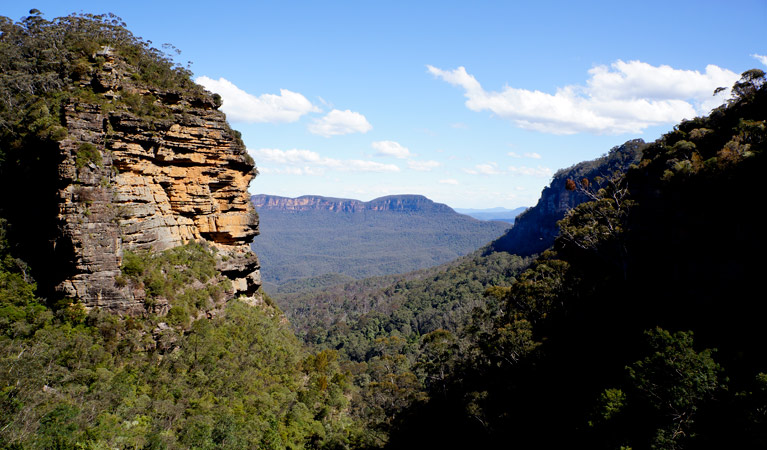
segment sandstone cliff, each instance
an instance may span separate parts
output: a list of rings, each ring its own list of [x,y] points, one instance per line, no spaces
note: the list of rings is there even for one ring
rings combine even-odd
[[[64,105],[63,114],[67,137],[58,143],[58,232],[54,245],[54,260],[71,271],[62,271],[53,283],[58,293],[79,300],[86,306],[132,313],[144,311],[144,293],[140,288],[116,285],[124,251],[163,250],[191,241],[207,242],[217,250],[219,270],[233,281],[230,296],[241,294],[253,296],[260,285],[259,263],[248,246],[257,232],[258,219],[246,190],[256,171],[239,137],[228,125],[210,94],[187,95],[179,91],[144,88],[131,83],[130,69],[107,53],[107,60],[82,86],[93,90],[96,95],[92,102],[72,99]]]

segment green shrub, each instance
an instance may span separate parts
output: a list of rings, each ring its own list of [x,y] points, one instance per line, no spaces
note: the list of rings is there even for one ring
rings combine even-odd
[[[78,169],[81,169],[90,163],[94,163],[97,166],[101,167],[103,163],[101,152],[99,151],[98,147],[91,143],[83,142],[80,145],[75,154],[75,164]]]
[[[173,307],[177,306],[185,311],[187,316],[196,314],[199,310],[208,310],[214,302],[219,302],[225,292],[231,290],[231,282],[225,277],[216,278],[218,273],[216,269],[215,249],[194,242],[158,253],[126,251],[123,258],[122,276],[143,287],[146,293],[145,306],[151,307],[157,304],[156,299],[161,298],[168,300]]]

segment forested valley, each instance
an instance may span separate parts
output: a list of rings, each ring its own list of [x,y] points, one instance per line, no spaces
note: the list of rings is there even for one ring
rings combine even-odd
[[[0,17],[0,175],[4,192],[0,206],[0,449],[263,449],[486,448],[694,449],[767,448],[767,341],[762,324],[767,308],[760,297],[765,241],[758,198],[767,144],[767,80],[762,70],[748,70],[734,86],[732,99],[709,115],[681,122],[655,142],[628,146],[638,153],[615,152],[624,161],[596,174],[588,164],[557,187],[581,199],[558,223],[558,232],[549,248],[522,255],[509,253],[504,238],[454,262],[410,273],[369,278],[316,291],[288,294],[279,306],[261,291],[256,302],[236,298],[220,304],[231,286],[216,268],[216,248],[201,241],[159,252],[125,252],[116,284],[141,287],[147,308],[143,314],[119,314],[90,307],[38,287],[52,273],[67,268],[49,266],[34,254],[46,241],[30,226],[11,184],[51,166],[52,148],[68,134],[60,112],[65,101],[100,103],[140,118],[146,126],[168,118],[147,95],[109,99],[79,82],[105,63],[93,54],[107,45],[134,70],[132,82],[209,98],[171,58],[130,33],[120,19],[109,15],[74,15],[48,21],[35,12],[18,22]],[[83,145],[78,156],[83,166],[98,167],[100,155]],[[165,312],[152,307],[166,302]]]
[[[366,202],[355,200],[306,196],[295,199],[273,196],[260,195],[252,197],[259,214],[260,236],[250,245],[261,261],[264,290],[275,297],[284,292],[292,292],[336,284],[352,280],[407,272],[448,262],[473,251],[500,236],[509,228],[509,224],[496,221],[481,221],[456,212],[446,205],[437,203],[419,195],[402,195],[382,197]]]

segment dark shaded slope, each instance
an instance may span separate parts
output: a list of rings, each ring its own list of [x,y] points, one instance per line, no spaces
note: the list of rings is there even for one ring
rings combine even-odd
[[[567,211],[590,199],[584,192],[567,190],[566,185],[567,180],[579,180],[586,178],[593,181],[597,177],[607,178],[617,171],[622,173],[640,160],[642,148],[646,145],[642,139],[635,139],[613,148],[604,156],[594,160],[579,163],[572,167],[558,171],[549,186],[544,189],[537,204],[523,213],[516,217],[513,228],[491,244],[488,251],[503,251],[524,256],[529,256],[541,252],[551,246],[559,231],[556,223],[562,219]],[[596,187],[600,187],[602,183],[596,182]]]
[[[399,416],[390,448],[456,447],[583,448],[657,448],[680,449],[763,448],[767,445],[767,359],[764,352],[767,341],[762,324],[767,308],[759,295],[765,265],[762,255],[767,243],[755,201],[766,167],[765,151],[767,147],[767,93],[762,76],[751,90],[706,117],[683,122],[643,151],[643,159],[599,200],[578,205],[561,223],[562,231],[553,248],[534,263],[505,294],[504,319],[495,321],[495,329],[477,340],[476,355],[462,358],[446,387],[430,392],[430,400]],[[712,204],[717,205],[718,215],[710,214]]]

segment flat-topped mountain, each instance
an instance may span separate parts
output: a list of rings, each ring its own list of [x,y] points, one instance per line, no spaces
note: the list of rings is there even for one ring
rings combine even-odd
[[[320,210],[331,211],[356,212],[365,210],[370,211],[397,211],[404,212],[409,211],[416,212],[437,211],[447,213],[454,212],[449,206],[435,202],[421,195],[394,195],[382,197],[366,202],[358,200],[308,195],[292,198],[261,194],[252,197],[253,204],[261,211],[268,209],[287,211],[301,211]]]
[[[297,289],[296,283],[312,287],[373,276],[401,273],[444,263],[473,251],[502,235],[510,225],[498,222],[484,222],[456,212],[447,205],[436,203],[422,195],[393,195],[365,201],[308,195],[294,198],[265,195],[255,195],[252,200],[259,214],[261,235],[253,242],[252,247],[260,256],[265,285],[271,293],[276,293],[277,286],[290,282],[293,286],[281,288]]]

